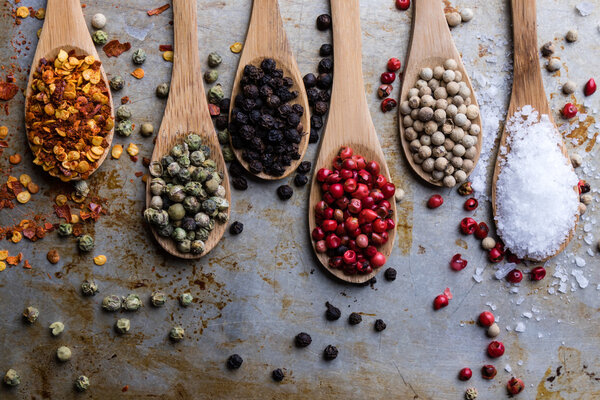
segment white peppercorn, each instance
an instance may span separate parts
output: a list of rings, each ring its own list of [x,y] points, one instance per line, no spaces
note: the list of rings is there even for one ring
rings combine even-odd
[[[560,61],[556,58],[552,58],[547,62],[546,67],[546,69],[550,72],[555,72],[561,69],[561,65]]]
[[[410,114],[410,116],[413,120],[414,122],[414,120],[418,120],[418,111],[420,110],[416,109],[413,109]]]
[[[461,113],[460,114],[460,109],[459,112],[453,119],[454,123],[458,126],[461,127],[465,125],[468,119],[467,118],[465,114]]]
[[[478,117],[479,115],[479,110],[477,106],[473,105],[469,105],[467,108],[466,113],[467,118],[470,120],[472,120]]]
[[[430,157],[430,158],[425,159],[421,165],[422,170],[429,173],[433,171],[434,169],[434,159]]]
[[[464,100],[471,96],[471,91],[469,87],[463,82],[459,83],[459,87],[460,85],[459,94],[462,99],[464,104]]]
[[[413,128],[414,128],[416,132],[423,132],[424,126],[423,122],[418,120],[415,120],[413,123]]]
[[[447,106],[446,113],[449,118],[454,118],[458,113],[458,109],[456,105],[452,104],[451,104]]]
[[[404,190],[400,188],[396,188],[395,195],[395,200],[396,202],[400,202],[404,199],[405,195],[405,191]]]
[[[461,114],[466,114],[467,110],[467,106],[464,104],[462,104],[457,106],[458,108],[458,113]]]
[[[444,61],[443,67],[447,70],[456,70],[458,66],[457,61],[453,59],[448,59]]]
[[[424,145],[420,147],[418,151],[418,155],[424,160],[428,158],[432,155],[432,152],[431,147],[427,145]]]
[[[433,148],[432,152],[432,156],[436,158],[440,157],[444,157],[447,153],[447,152],[443,145],[441,145]]]
[[[437,127],[438,127],[437,123],[434,121],[429,121],[425,124],[424,129],[424,133],[428,135],[431,135],[437,131]]]
[[[407,94],[407,98],[409,99],[416,96],[418,97],[419,89],[415,88],[410,88]]]
[[[431,136],[426,135],[422,135],[419,140],[423,146],[430,146],[431,144]]]
[[[452,151],[455,144],[451,139],[447,138],[446,139],[444,143],[444,147],[448,152]]]
[[[583,203],[579,203],[578,210],[580,215],[584,215],[587,210],[587,206]]]
[[[419,96],[422,97],[427,95],[431,95],[432,93],[432,89],[428,86],[427,86],[420,89],[419,90]]]
[[[465,171],[461,170],[456,170],[453,175],[457,183],[461,183],[467,180],[467,175]]]
[[[423,163],[424,159],[420,157],[418,153],[414,153],[413,156],[413,161],[417,164],[419,165]]]
[[[467,97],[464,101],[464,104],[468,106],[472,104],[472,102],[471,97]]]
[[[56,355],[58,360],[62,362],[65,362],[71,359],[72,353],[70,349],[66,346],[62,346],[57,349]]]
[[[439,124],[443,123],[446,119],[446,114],[445,110],[441,109],[436,109],[434,112],[434,120]]]
[[[413,120],[410,115],[407,115],[403,117],[403,125],[405,128],[412,127],[413,123]]]
[[[421,96],[421,107],[428,107],[432,108],[435,104],[435,101],[433,97],[429,94]]]
[[[450,27],[454,27],[458,26],[461,22],[461,15],[457,12],[452,12],[445,14],[446,20],[448,24]]]
[[[454,166],[452,166],[449,162],[446,166],[446,168],[444,170],[444,174],[447,175],[451,175],[453,174],[455,170]],[[445,159],[448,161],[448,160],[447,156]]]
[[[143,123],[141,126],[140,130],[140,134],[147,137],[152,135],[154,131],[154,128],[152,124],[150,123]]]
[[[455,156],[461,157],[464,155],[466,150],[465,150],[464,146],[460,144],[457,144],[453,147],[452,152]]]
[[[410,114],[411,110],[412,110],[410,106],[408,101],[405,101],[401,103],[399,108],[400,112],[404,115],[406,115]]]
[[[455,73],[455,77],[454,81],[457,82],[461,82],[463,77],[461,72],[458,70],[456,70]]]
[[[433,133],[431,137],[431,143],[436,146],[438,146],[443,145],[443,144],[445,140],[445,135],[441,132],[437,131]]]
[[[466,149],[468,149],[474,146],[475,145],[477,140],[476,137],[469,135],[465,135],[460,142],[465,148]]]
[[[470,159],[463,159],[463,161],[462,170],[466,172],[466,173],[470,173],[474,168],[474,162]]]
[[[415,85],[415,89],[416,88],[419,90],[424,87],[428,87],[427,82],[421,79],[417,80],[417,81]]]
[[[412,127],[409,127],[405,129],[404,133],[405,135],[405,139],[410,142],[418,138],[418,134],[417,133]]]
[[[492,338],[497,337],[500,333],[500,328],[497,323],[493,323],[487,330],[486,333],[488,337]],[[490,249],[495,246],[495,242],[494,239],[489,237],[485,239],[491,239],[494,243],[494,244]],[[488,242],[488,245],[492,243]],[[485,249],[488,250],[490,250],[489,249]]]
[[[458,107],[459,106],[464,104],[464,99],[460,94],[455,96],[452,99],[452,104]]]
[[[463,158],[459,157],[452,157],[450,160],[451,165],[456,169],[458,169],[462,167],[463,163]]]
[[[567,41],[568,42],[573,43],[577,41],[578,39],[578,32],[579,31],[572,29],[568,31],[565,37]]]
[[[440,66],[436,66],[433,70],[433,76],[437,81],[441,80],[444,72],[444,67]]]
[[[440,82],[438,79],[432,78],[432,79],[428,81],[428,85],[431,90],[434,91],[439,87],[440,87]]]
[[[446,158],[442,157],[438,157],[435,161],[435,162],[434,166],[437,171],[444,171],[448,165],[448,161]]]
[[[442,126],[442,133],[444,133],[446,135],[450,134],[452,132],[453,128],[453,126],[452,125],[448,123],[444,123]]]
[[[479,125],[477,124],[472,124],[469,129],[469,133],[472,135],[477,136],[481,131],[481,129]]]
[[[458,94],[460,87],[458,83],[453,81],[454,82],[449,82],[446,86],[446,90],[449,95],[452,96]]]
[[[576,153],[575,153],[570,156],[570,158],[571,162],[574,168],[577,168],[581,166],[583,161],[582,156]]]
[[[443,110],[445,111],[447,109],[448,105],[448,101],[445,99],[444,99],[441,98],[436,100],[435,107],[437,109]]]
[[[433,72],[431,68],[425,67],[427,68],[422,68],[419,75],[421,79],[428,81],[432,79],[433,77]]]
[[[472,9],[468,8],[465,8],[460,11],[460,14],[462,22],[468,22],[471,20],[472,20],[474,14]]]
[[[568,95],[574,93],[576,89],[576,84],[572,81],[568,80],[562,87],[562,90],[564,94]]]
[[[593,199],[592,195],[588,193],[584,194],[580,197],[581,202],[587,206],[588,205],[590,205]]]
[[[444,173],[441,171],[434,170],[432,173],[432,180],[437,181],[441,181],[444,177]]]
[[[484,250],[489,250],[495,247],[496,243],[496,242],[493,238],[488,236],[489,237],[484,238],[482,241],[481,245]]]
[[[413,96],[409,98],[409,106],[414,109],[418,108],[420,105],[420,98],[417,96]]]
[[[452,131],[450,135],[450,139],[457,143],[458,143],[462,140],[465,135],[464,131],[463,129],[459,127],[455,127]]]
[[[477,155],[477,150],[476,146],[473,145],[473,146],[466,149],[465,154],[461,157],[463,157],[464,161],[469,160],[474,160]]]
[[[445,72],[444,70],[443,78],[442,76],[443,81],[447,83],[453,81],[455,78],[455,72],[452,70],[446,70]]]
[[[102,29],[106,24],[106,18],[103,14],[99,13],[93,15],[91,22],[92,27],[96,29]]]
[[[456,185],[456,181],[454,177],[452,175],[448,175],[443,178],[443,185],[450,188],[455,186]]]
[[[409,145],[410,150],[414,153],[418,152],[418,151],[421,146],[420,140],[416,139],[412,141],[411,141]]]
[[[442,86],[440,86],[434,91],[434,95],[435,99],[446,99],[448,96],[447,88]]]

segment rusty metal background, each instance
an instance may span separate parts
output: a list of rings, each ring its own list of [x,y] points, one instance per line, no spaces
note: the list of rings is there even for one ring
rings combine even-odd
[[[551,276],[557,264],[572,272],[575,254],[587,262],[582,270],[591,283],[581,290],[571,275],[566,293],[548,294],[557,279],[550,277],[536,285],[524,280],[517,292],[493,277],[494,270],[473,238],[461,238],[457,232],[458,221],[466,215],[457,192],[445,191],[446,205],[432,212],[423,205],[433,191],[414,179],[401,156],[395,113],[382,114],[374,92],[388,56],[405,57],[412,13],[395,11],[393,1],[361,0],[366,90],[371,112],[396,184],[406,190],[406,199],[399,205],[398,245],[387,265],[398,268],[398,279],[390,284],[380,275],[376,284],[362,288],[333,281],[317,264],[311,253],[306,222],[308,191],[300,188],[289,202],[280,202],[274,192],[279,183],[250,182],[247,192],[233,191],[232,218],[246,224],[242,236],[225,235],[221,245],[199,262],[181,262],[159,251],[141,221],[144,193],[142,181],[133,174],[145,169],[125,156],[118,160],[108,159],[90,181],[92,192],[108,199],[110,215],[88,229],[98,242],[93,254],[78,254],[74,240],[51,235],[38,242],[0,243],[13,254],[22,251],[34,269],[11,268],[0,273],[0,373],[12,367],[20,372],[23,383],[16,390],[0,386],[0,399],[113,399],[117,398],[204,399],[459,399],[470,385],[478,388],[481,400],[506,398],[505,384],[511,376],[506,365],[527,384],[521,399],[600,399],[599,295],[600,272],[596,246],[584,243],[584,235],[597,235],[598,193],[567,252],[547,264]],[[169,80],[171,64],[162,60],[158,45],[172,43],[171,9],[157,17],[147,18],[145,11],[164,4],[166,0],[89,0],[84,10],[88,23],[95,12],[106,14],[108,36],[147,50],[146,76],[141,82],[132,78],[131,51],[116,59],[102,57],[108,75],[123,74],[128,84],[115,98],[130,96],[136,126],[151,121],[158,128],[165,103],[154,96],[156,84]],[[504,118],[510,92],[512,58],[509,7],[506,0],[455,0],[445,5],[474,8],[476,18],[452,31],[478,92],[491,127]],[[547,92],[556,111],[567,101],[558,88],[568,77],[581,85],[598,71],[600,3],[591,16],[581,18],[573,8],[580,0],[538,0],[539,43],[554,39],[564,68],[553,77],[544,72]],[[1,227],[40,213],[51,214],[53,197],[69,188],[33,169],[24,134],[23,97],[20,92],[0,114],[0,125],[9,126],[9,147],[0,158],[1,175],[29,173],[42,189],[29,204],[0,212]],[[251,0],[199,0],[200,56],[216,50],[224,56],[219,81],[230,91],[238,57],[229,51],[230,44],[244,39],[251,6]],[[315,17],[329,8],[326,0],[280,0],[282,16],[302,73],[316,71],[319,45],[332,39],[314,28]],[[14,0],[0,2],[0,51],[3,76],[13,69],[22,89],[35,48],[35,33],[42,23],[30,17],[19,26],[14,25]],[[499,318],[507,354],[494,362],[500,372],[493,382],[480,380],[479,366],[491,362],[484,353],[489,339],[473,321],[482,310],[492,307]],[[111,327],[120,315],[101,312],[100,303],[103,295],[139,293],[146,306],[131,317],[131,333],[119,338]],[[588,130],[571,125],[588,172],[582,176],[598,188],[598,146],[587,140]],[[448,286],[455,295],[448,308],[434,313],[430,302]],[[94,298],[81,298],[78,285],[87,277],[95,277],[101,292]],[[135,133],[128,139],[115,137],[115,143],[140,143],[142,156],[150,156],[153,142]],[[26,305],[36,305],[42,314],[34,327],[23,324],[19,315]],[[166,290],[170,299],[166,306],[156,310],[147,303],[151,291]],[[447,261],[459,251],[470,261],[467,270],[453,274]],[[180,344],[171,344],[167,337],[171,324],[183,324],[188,337]],[[342,320],[328,323],[324,316],[326,300],[343,309]],[[82,395],[73,392],[73,381],[80,373],[90,377],[91,389]],[[293,347],[293,337],[302,330],[313,336],[312,346],[301,350]],[[600,96],[590,97],[587,124],[592,135],[596,132],[594,109],[600,107]],[[72,347],[73,359],[59,365],[53,355],[62,344]],[[183,310],[175,299],[183,291],[191,291],[197,300],[192,307]],[[224,367],[228,355],[240,353],[245,364],[233,373]],[[321,354],[327,344],[335,344],[341,353],[334,362],[323,361]],[[580,42],[567,46],[562,38],[569,28],[579,28]],[[67,328],[60,337],[52,338],[47,326],[60,319]],[[474,378],[465,384],[455,377],[463,365],[474,369]],[[363,312],[363,324],[351,328],[345,320],[351,311]],[[60,250],[60,264],[51,266],[44,258],[50,248]],[[286,368],[284,382],[274,383],[269,374],[275,368]],[[26,152],[23,163],[10,167],[7,155]],[[491,222],[488,203],[477,210],[476,219]],[[384,319],[388,327],[380,334],[373,330],[375,317]],[[109,258],[105,266],[94,266],[92,256],[102,254]],[[470,276],[484,266],[483,282],[478,284]],[[42,0],[22,0],[19,5],[42,7]],[[305,159],[315,160],[317,147],[312,144]],[[517,322],[526,323],[525,333],[513,332]],[[523,312],[533,312],[533,318],[522,318]],[[497,136],[497,129],[483,134]]]

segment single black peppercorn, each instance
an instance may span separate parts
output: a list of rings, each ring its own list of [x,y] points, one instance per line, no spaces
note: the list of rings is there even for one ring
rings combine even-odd
[[[301,348],[309,346],[311,344],[312,340],[311,336],[308,333],[302,332],[298,334],[297,334],[295,338],[295,342],[296,346]]]
[[[320,91],[316,88],[315,87],[307,89],[307,97],[308,101],[311,106],[318,101],[319,101],[320,95]]]
[[[322,14],[317,17],[316,24],[318,30],[324,31],[330,29],[332,24],[332,20],[330,15],[326,14]]]
[[[280,382],[284,379],[285,375],[282,369],[279,368],[272,371],[272,377],[276,382]]]
[[[378,319],[375,321],[374,328],[377,332],[380,332],[386,329],[386,325],[384,321],[382,319]]]
[[[234,221],[230,226],[229,232],[233,235],[237,235],[241,233],[242,233],[244,227],[243,223],[242,223],[238,221]]]
[[[397,275],[397,271],[393,268],[389,267],[391,268],[386,269],[385,273],[384,274],[385,279],[389,281],[393,281],[395,280]]]
[[[331,92],[328,90],[321,90],[319,94],[319,100],[325,102],[329,102],[331,98]]]
[[[333,80],[333,76],[329,73],[321,73],[317,79],[317,86],[322,89],[328,89],[332,86]]]
[[[224,98],[219,102],[219,106],[222,114],[227,114],[229,110],[230,106],[231,100],[230,98]]]
[[[322,44],[319,51],[320,56],[325,57],[329,56],[333,54],[333,46],[330,44]]]
[[[321,73],[327,73],[332,72],[333,68],[333,60],[329,58],[324,58],[319,62],[318,67],[318,71]]]
[[[244,170],[243,166],[236,161],[235,161],[230,164],[229,171],[229,173],[231,177],[236,177],[243,176]]]
[[[319,135],[317,131],[311,129],[310,135],[309,138],[309,143],[313,144],[318,142],[319,140]]]
[[[231,181],[232,185],[236,190],[240,190],[243,191],[247,189],[248,187],[247,180],[243,176],[239,176],[237,177],[232,177]]]
[[[262,172],[263,170],[263,165],[260,161],[256,160],[252,160],[248,165],[248,168],[250,172],[254,174],[258,174]],[[257,143],[258,145],[262,145],[262,143],[259,138],[254,138],[253,143]],[[252,146],[255,147],[257,146]]]
[[[240,368],[243,362],[243,359],[237,354],[233,354],[228,358],[227,363],[227,368],[232,369],[236,369]]]
[[[291,198],[293,194],[293,189],[288,185],[282,185],[278,187],[277,192],[278,195],[281,200],[287,200]]]
[[[335,346],[331,345],[329,345],[324,349],[324,353],[323,353],[325,360],[329,360],[327,361],[334,360],[338,355],[338,350]]]
[[[303,187],[304,186],[308,183],[308,177],[306,176],[307,175],[297,174],[294,179],[294,182],[295,186],[299,187]]]
[[[329,104],[323,101],[317,101],[314,106],[313,111],[315,115],[321,116],[327,113],[329,109]]]
[[[350,325],[356,325],[362,322],[362,316],[359,314],[354,312],[350,314],[348,321]]]
[[[215,125],[217,129],[222,130],[227,129],[228,127],[228,115],[222,115],[224,114],[217,116],[215,119]]]
[[[328,321],[333,321],[340,319],[341,313],[340,309],[334,306],[328,302],[326,302],[326,305],[327,309],[325,314]]]
[[[311,118],[311,127],[315,129],[321,129],[323,125],[323,120],[321,116],[317,115],[312,115]]]
[[[276,66],[276,61],[270,58],[265,58],[261,63],[261,69],[266,72],[269,72],[275,70]]]
[[[302,161],[298,167],[297,172],[303,174],[310,172],[312,165],[310,161]]]

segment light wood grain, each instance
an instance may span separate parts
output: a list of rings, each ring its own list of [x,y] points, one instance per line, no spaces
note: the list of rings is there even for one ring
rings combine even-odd
[[[414,0],[413,7],[414,11],[411,40],[408,50],[405,67],[402,76],[403,81],[400,98],[400,102],[407,101],[408,92],[415,84],[419,77],[420,70],[425,67],[432,68],[443,65],[444,61],[450,58],[456,60],[458,66],[457,71],[461,72],[464,81],[471,90],[471,100],[472,104],[479,106],[470,79],[454,42],[443,11],[443,3],[439,0]],[[409,146],[409,142],[405,139],[402,115],[399,111],[399,125],[401,141],[405,156],[409,164],[417,175],[425,181],[436,186],[443,186],[442,182],[433,180],[430,173],[423,171],[420,165],[414,162],[412,153]],[[483,130],[478,136],[478,140],[476,144],[477,154],[473,161],[475,166],[480,158]],[[471,122],[478,124],[482,128],[480,116]]]
[[[174,61],[169,96],[151,160],[158,161],[164,155],[176,144],[182,142],[189,131],[199,134],[203,139],[203,143],[211,148],[211,158],[217,163],[217,171],[222,172],[224,176],[222,184],[225,188],[227,201],[231,203],[229,180],[226,167],[210,115],[202,80],[198,46],[196,1],[187,0],[173,0],[174,26]],[[209,253],[218,243],[226,230],[227,224],[217,222],[214,229],[205,243],[205,251],[201,254],[182,253],[177,250],[174,242],[170,239],[159,236],[153,226],[151,229],[157,241],[169,253],[180,258],[189,259],[197,259]],[[147,185],[146,196],[146,204],[149,205],[151,197],[149,180]]]
[[[254,0],[251,18],[246,39],[235,77],[231,98],[231,104],[229,113],[231,121],[231,112],[234,107],[234,100],[241,89],[240,81],[243,76],[244,67],[249,64],[259,66],[263,59],[270,58],[275,60],[278,68],[283,69],[284,76],[293,78],[294,84],[290,89],[298,91],[299,96],[288,104],[301,104],[305,110],[301,121],[304,133],[308,133],[303,136],[298,149],[300,156],[299,160],[293,160],[290,166],[286,168],[285,173],[281,176],[275,177],[262,172],[254,175],[265,180],[278,180],[286,177],[293,173],[302,161],[307,149],[310,130],[310,115],[308,101],[302,78],[288,41],[281,18],[277,0]],[[250,172],[248,163],[242,157],[242,150],[231,146],[237,159],[244,168]]]
[[[506,120],[512,118],[516,111],[526,105],[530,105],[541,114],[548,115],[552,123],[555,124],[547,99],[543,83],[539,62],[537,41],[536,0],[511,0],[513,25],[514,59],[514,74],[512,92]],[[496,194],[498,177],[502,168],[502,162],[507,155],[498,151],[492,182],[492,205],[494,217],[497,217],[497,201]],[[531,259],[533,261],[545,261],[563,251],[570,241],[574,233],[579,217],[576,213],[574,227],[569,234],[566,240],[554,254],[541,260]],[[504,129],[500,139],[500,148],[506,147],[509,153],[511,148],[507,144],[509,133]],[[568,161],[569,155],[565,145],[563,141],[560,142],[561,151]],[[573,188],[578,194],[578,186]],[[499,235],[502,239],[502,232],[498,231]]]
[[[31,92],[32,78],[41,58],[55,59],[61,49],[67,52],[74,50],[77,56],[92,55],[99,61],[98,53],[86,25],[79,0],[47,0],[45,19],[32,63],[28,83],[25,94],[27,100]],[[114,127],[105,138],[109,145],[98,161],[95,169],[90,171],[90,175],[100,167],[109,153],[114,134]],[[114,110],[110,88],[108,92],[111,115],[114,120]],[[108,89],[108,82],[103,65],[100,69],[104,81]],[[71,180],[79,180],[80,176]]]
[[[321,189],[316,177],[316,172],[322,168],[331,168],[332,161],[342,146],[351,146],[356,154],[361,154],[367,160],[376,160],[380,165],[382,174],[391,182],[390,174],[373,124],[366,99],[363,77],[362,62],[362,44],[360,20],[359,0],[331,0],[333,24],[334,59],[334,75],[330,109],[325,130],[322,136],[318,159],[314,168],[308,213],[309,217],[309,234],[316,227],[314,210],[315,204],[322,199]],[[369,275],[346,275],[342,270],[328,268],[328,255],[314,252],[325,269],[341,280],[353,283],[364,283],[376,275],[383,268],[377,268]],[[392,229],[389,233],[389,241],[378,249],[387,257],[391,254],[394,244],[396,231]],[[390,200],[392,211],[396,220],[396,205],[394,199]],[[314,249],[315,242],[311,240]]]

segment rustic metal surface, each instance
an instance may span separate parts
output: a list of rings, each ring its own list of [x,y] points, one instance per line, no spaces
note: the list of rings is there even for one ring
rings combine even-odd
[[[366,90],[374,121],[396,183],[408,193],[399,208],[397,247],[387,265],[398,268],[398,279],[390,284],[380,275],[376,284],[362,288],[334,282],[316,263],[308,240],[306,216],[307,189],[297,190],[289,202],[280,202],[274,192],[279,183],[250,182],[247,192],[233,191],[232,219],[245,223],[244,234],[233,238],[227,233],[219,246],[199,262],[182,262],[165,255],[152,240],[140,217],[144,203],[144,186],[134,173],[145,169],[124,155],[119,161],[108,159],[90,181],[92,192],[109,199],[110,216],[88,228],[98,243],[92,254],[78,254],[74,241],[53,234],[38,242],[0,243],[13,254],[22,251],[34,269],[10,268],[0,273],[0,373],[15,367],[24,381],[16,390],[0,386],[1,399],[137,398],[186,399],[295,399],[348,398],[460,399],[468,386],[478,387],[481,399],[505,399],[506,364],[527,383],[522,399],[600,399],[598,335],[600,302],[596,286],[600,281],[597,258],[588,255],[581,225],[567,251],[585,258],[590,287],[559,295],[548,295],[552,277],[534,285],[525,279],[516,294],[492,276],[494,271],[473,238],[461,238],[456,231],[464,200],[453,191],[444,191],[446,205],[433,212],[423,205],[433,191],[411,176],[400,152],[395,113],[382,114],[374,92],[388,56],[405,57],[411,13],[395,11],[393,1],[363,0],[361,4]],[[89,1],[84,10],[88,24],[95,11],[106,14],[108,36],[147,50],[146,77],[139,82],[128,74],[134,69],[129,52],[116,59],[103,57],[107,74],[126,76],[127,87],[114,98],[129,95],[136,125],[149,121],[158,127],[165,104],[152,93],[158,83],[169,80],[171,64],[163,61],[157,45],[172,43],[171,10],[150,19],[144,12],[166,1]],[[454,6],[474,8],[475,20],[452,31],[483,104],[492,100],[503,121],[509,95],[511,59],[509,8],[504,0],[453,1]],[[572,8],[580,1],[538,0],[539,43],[554,39],[565,68],[553,77],[544,72],[547,92],[555,111],[566,102],[557,85],[568,77],[581,85],[597,71],[598,39],[597,23],[600,9],[584,19]],[[0,158],[1,175],[28,173],[43,189],[29,204],[0,212],[1,227],[37,213],[51,214],[53,197],[69,187],[46,177],[32,165],[24,134],[22,93],[17,95],[0,116],[0,124],[10,127],[9,147]],[[229,44],[244,40],[251,0],[200,0],[199,5],[200,56],[216,50],[224,56],[219,81],[230,90],[238,56],[229,52]],[[327,1],[280,0],[282,16],[302,74],[316,70],[319,44],[330,41],[330,36],[313,28],[316,16],[328,10]],[[15,63],[17,82],[22,89],[41,22],[30,18],[14,26],[14,1],[2,1],[0,8],[0,52],[5,75]],[[479,378],[479,366],[490,362],[484,351],[489,339],[473,321],[488,303],[495,305],[507,351],[496,363],[499,377],[489,383]],[[130,316],[132,326],[130,334],[118,337],[111,328],[118,316],[100,311],[103,295],[137,293],[145,300],[145,308]],[[101,292],[94,298],[81,298],[78,285],[87,277],[95,277]],[[430,302],[448,286],[455,295],[448,308],[434,312]],[[40,319],[35,326],[24,326],[19,315],[27,304],[40,308]],[[153,142],[135,133],[127,140],[116,136],[115,143],[140,143],[142,156],[150,156]],[[585,144],[578,149],[590,167],[598,168],[597,147],[585,153],[587,132],[574,131]],[[160,288],[171,297],[166,306],[157,310],[148,304],[149,293]],[[188,337],[180,344],[171,344],[166,337],[172,324],[183,324]],[[459,251],[470,261],[467,270],[453,274],[447,261]],[[73,380],[81,373],[90,377],[92,388],[84,395],[73,392]],[[73,360],[59,366],[54,356],[56,348],[64,344],[73,348]],[[326,300],[342,308],[342,320],[328,323],[324,317]],[[313,336],[312,346],[302,350],[293,347],[293,337],[302,330]],[[246,360],[240,370],[227,372],[224,361],[235,352]],[[198,300],[186,310],[177,305],[176,295],[189,290]],[[325,362],[320,355],[327,344],[335,344],[341,352],[336,361]],[[561,38],[570,27],[579,28],[580,42],[566,46]],[[59,338],[52,338],[47,327],[54,320],[62,320],[67,328]],[[345,320],[351,311],[364,312],[363,324],[351,328]],[[465,365],[474,369],[474,378],[466,384],[455,377]],[[557,263],[576,269],[571,258],[564,255],[548,263],[550,275]],[[50,265],[44,258],[50,248],[58,249],[62,258],[58,265]],[[23,163],[11,168],[6,158],[15,152],[26,153]],[[275,368],[287,369],[283,383],[273,383],[269,373]],[[487,266],[482,284],[475,283],[471,276],[477,266]],[[378,334],[372,329],[375,317],[385,319],[388,329]],[[476,219],[491,222],[487,203],[476,212]],[[105,253],[109,261],[103,266],[94,266],[92,256]],[[504,328],[525,321],[527,330],[519,334]],[[38,8],[45,3],[39,0],[24,0],[19,4]],[[586,220],[598,217],[597,202],[593,201]],[[599,184],[596,171],[585,177],[597,188]],[[305,159],[315,160],[317,147],[312,144]],[[528,320],[521,315],[532,308],[541,310]],[[598,94],[589,103],[600,109]],[[483,77],[499,86],[483,85]]]

